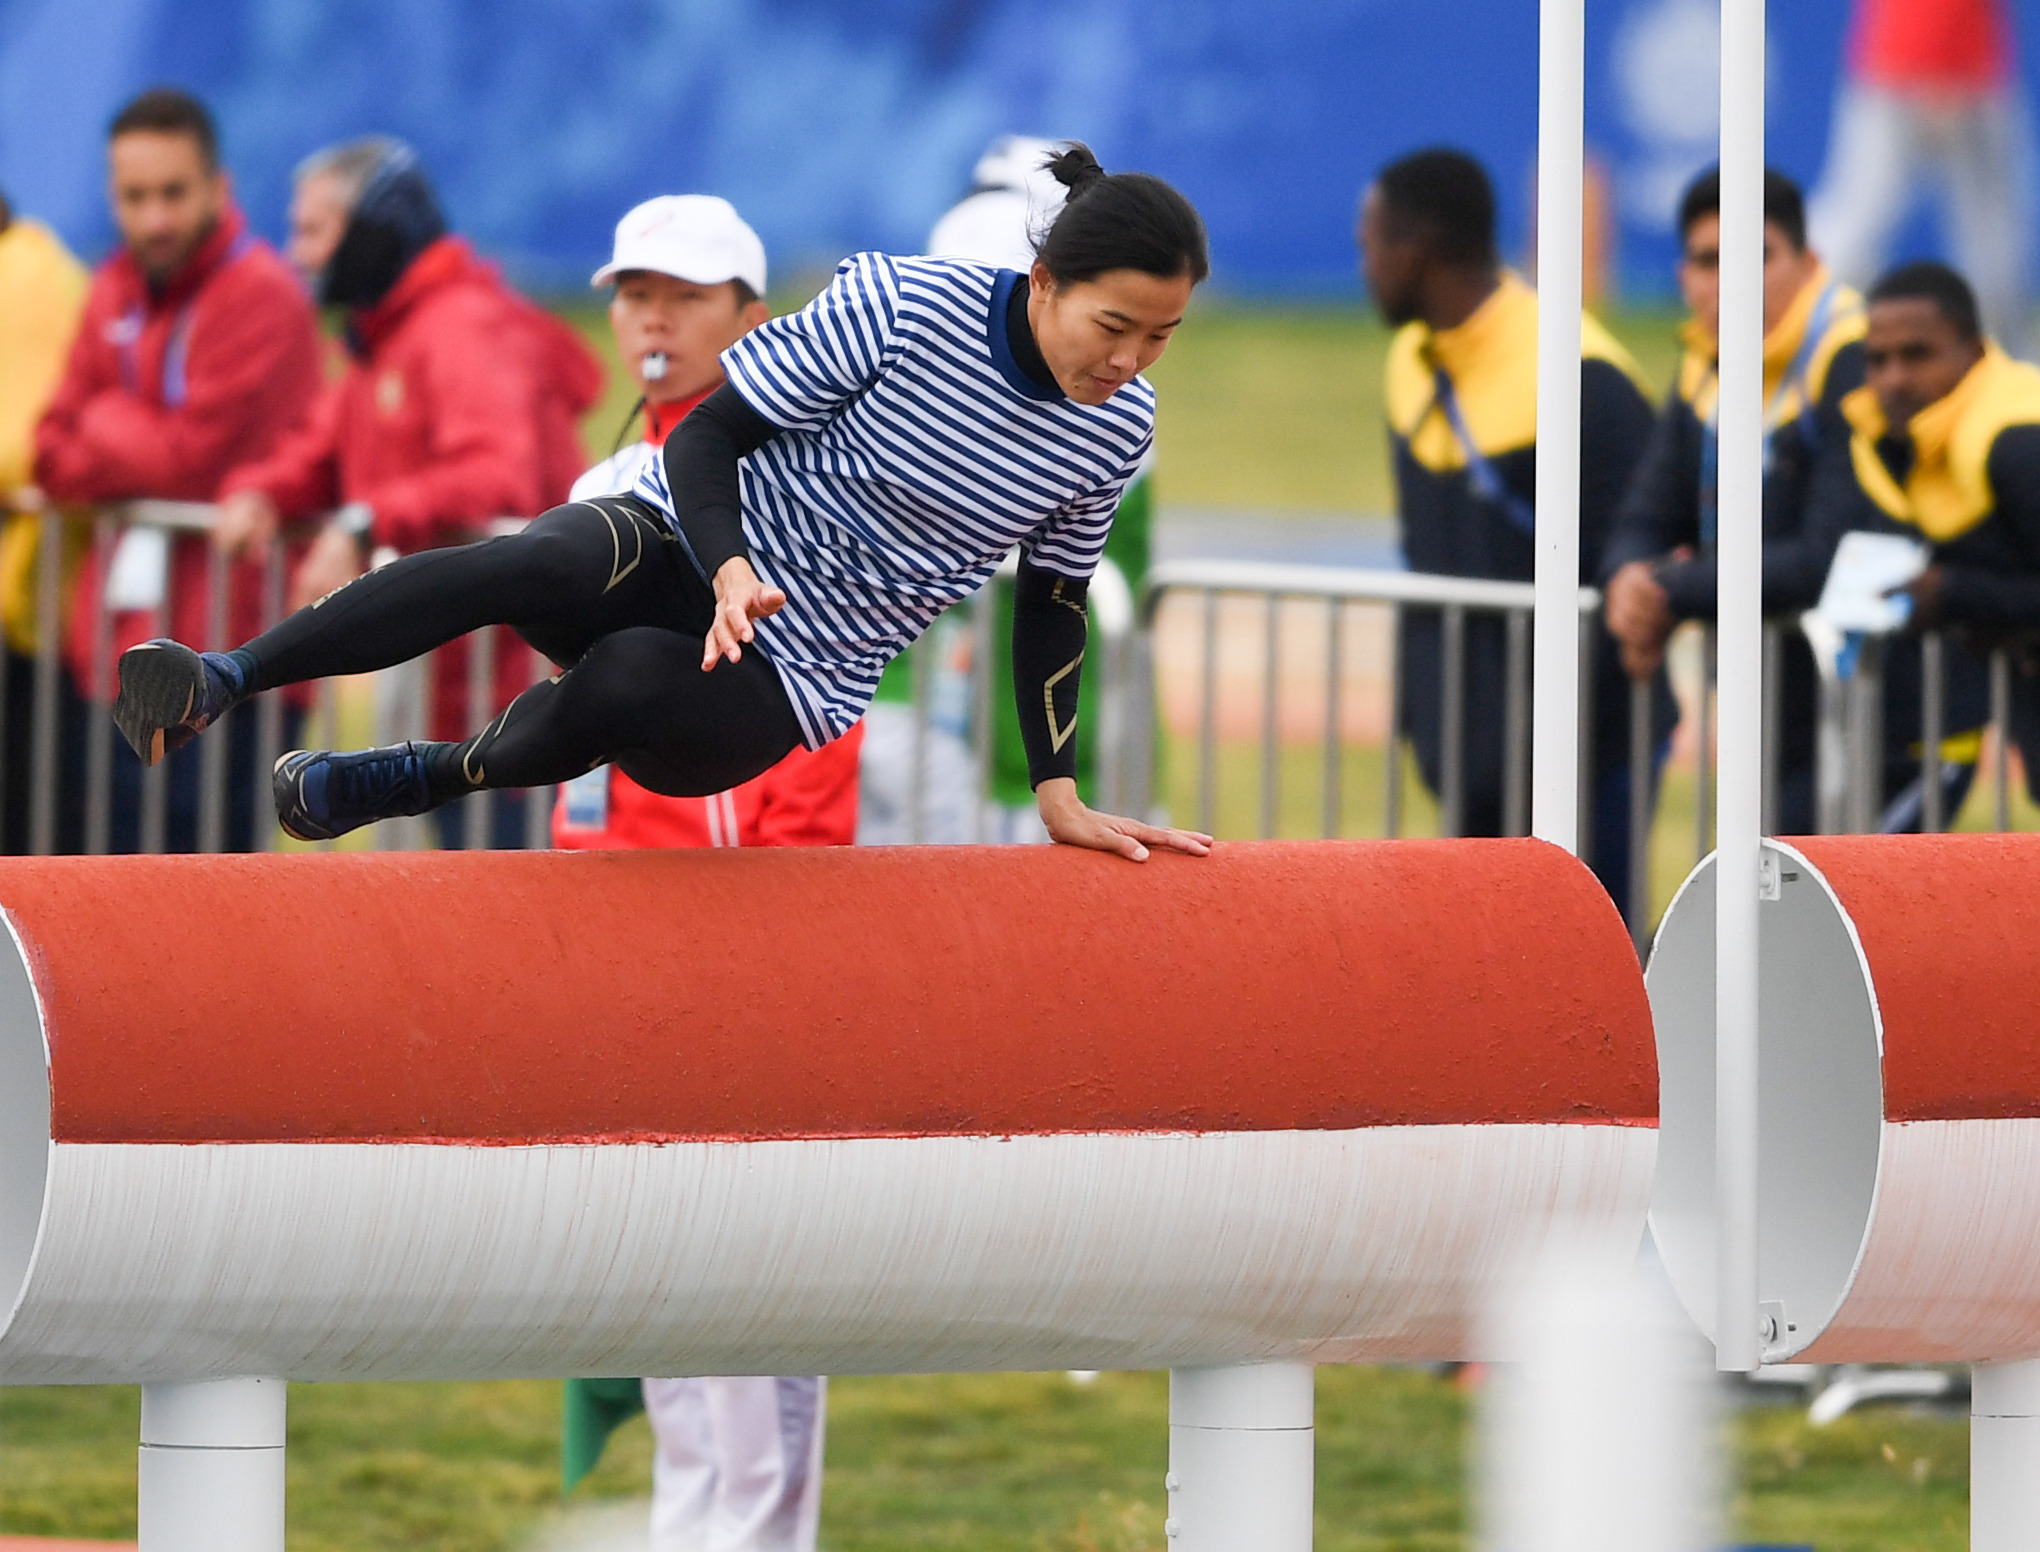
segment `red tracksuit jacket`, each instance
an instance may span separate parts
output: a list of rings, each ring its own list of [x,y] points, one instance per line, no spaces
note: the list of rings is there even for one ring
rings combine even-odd
[[[320,386],[319,346],[313,310],[292,270],[274,250],[249,234],[238,211],[230,210],[188,263],[159,290],[152,289],[125,249],[98,267],[61,386],[37,429],[36,478],[55,501],[82,503],[138,498],[212,501],[232,466],[270,451],[311,406]],[[195,535],[174,542],[170,570],[171,634],[206,646],[208,544]],[[72,672],[88,695],[92,634],[104,581],[89,561],[79,579],[67,646]],[[245,639],[261,627],[261,567],[243,562],[230,572],[229,646]],[[114,654],[154,633],[147,613],[135,612],[115,619]]]
[[[584,463],[577,418],[598,398],[604,379],[601,366],[569,327],[516,294],[460,238],[444,237],[422,251],[382,302],[351,317],[347,370],[320,398],[309,420],[266,457],[234,470],[222,490],[259,489],[289,518],[303,518],[357,499],[375,509],[374,541],[406,553],[474,539],[491,518],[536,515],[561,501]],[[466,643],[456,642],[435,655],[432,738],[457,739],[470,735]],[[496,639],[496,710],[533,682],[531,652],[510,630],[500,630]]]
[[[771,770],[731,790],[703,798],[673,798],[653,793],[607,766],[562,790],[553,814],[553,843],[561,849],[630,849],[672,847],[828,846],[854,844],[858,805],[858,774],[863,728],[861,723],[817,752],[798,747]],[[707,397],[705,393],[670,406],[648,406],[647,442],[659,447],[686,412]]]

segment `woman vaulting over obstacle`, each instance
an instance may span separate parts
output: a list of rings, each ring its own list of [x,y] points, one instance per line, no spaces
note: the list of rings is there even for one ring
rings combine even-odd
[[[486,625],[507,624],[566,671],[534,687],[473,738],[349,752],[293,751],[277,761],[273,786],[283,829],[302,840],[327,839],[382,818],[422,812],[478,789],[558,784],[608,762],[654,791],[683,796],[723,791],[766,770],[799,744],[815,749],[846,732],[864,711],[884,667],[947,608],[985,584],[1012,546],[1021,547],[1012,647],[1021,726],[1042,819],[1054,840],[1144,859],[1151,844],[1202,855],[1210,837],[1093,812],[1077,795],[1074,734],[1087,590],[1118,502],[1153,440],[1154,391],[1138,374],[1162,354],[1208,264],[1203,224],[1190,204],[1164,182],[1141,174],[1106,175],[1088,149],[1076,145],[1047,164],[1071,193],[1027,276],[964,261],[857,254],[806,309],[762,325],[723,355],[728,381],[687,417],[629,495],[558,506],[515,535],[412,555],[361,577],[230,653],[199,653],[168,639],[123,654],[116,720],[141,759],[152,764],[249,695],[286,684],[391,667]]]

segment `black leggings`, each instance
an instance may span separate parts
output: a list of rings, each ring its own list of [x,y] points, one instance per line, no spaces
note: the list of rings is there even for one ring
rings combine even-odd
[[[800,742],[799,726],[776,672],[756,647],[703,673],[700,665],[713,612],[713,593],[680,544],[641,501],[624,495],[554,507],[518,535],[414,554],[370,573],[284,620],[241,649],[252,670],[248,691],[393,666],[487,625],[506,624],[566,672],[528,690],[486,728],[456,748],[460,782],[467,788],[525,787],[561,782],[613,762],[636,782],[670,796],[699,796],[725,790],[767,770]]]

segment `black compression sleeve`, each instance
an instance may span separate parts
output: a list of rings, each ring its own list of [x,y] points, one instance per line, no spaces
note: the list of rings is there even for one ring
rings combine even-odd
[[[710,579],[728,559],[749,555],[742,528],[738,463],[778,434],[781,430],[756,412],[734,387],[726,383],[689,412],[668,438],[662,453],[678,525],[699,566]]]
[[[1022,557],[1015,585],[1011,653],[1018,717],[1032,787],[1057,777],[1075,777],[1077,767],[1075,738],[1080,674],[1087,636],[1085,606],[1088,584],[1036,567]]]

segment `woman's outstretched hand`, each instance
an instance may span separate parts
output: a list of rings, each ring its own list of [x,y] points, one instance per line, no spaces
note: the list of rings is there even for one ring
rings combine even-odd
[[[1035,791],[1039,812],[1052,839],[1057,843],[1116,853],[1134,862],[1147,861],[1150,847],[1160,847],[1199,857],[1209,854],[1213,837],[1201,833],[1148,824],[1138,820],[1096,812],[1082,802],[1073,778],[1059,777],[1042,782]]]
[[[755,639],[751,621],[776,613],[787,601],[783,590],[763,583],[747,559],[740,556],[725,561],[712,579],[716,602],[714,618],[704,645],[703,672],[713,669],[720,658],[735,663],[741,659],[743,645]]]

